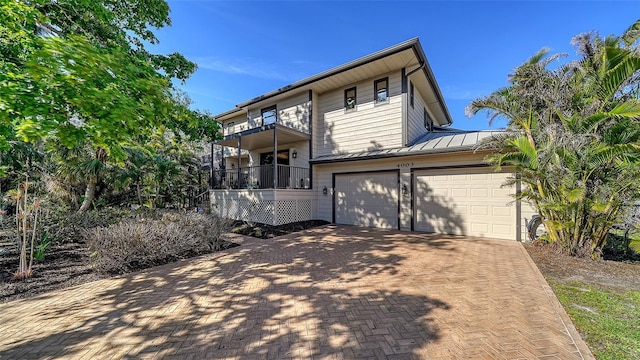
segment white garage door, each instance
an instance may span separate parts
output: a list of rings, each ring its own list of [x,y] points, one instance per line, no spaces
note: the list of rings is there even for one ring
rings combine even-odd
[[[345,174],[336,174],[334,191],[335,197],[335,222],[341,224],[398,229],[398,172],[392,172],[380,172]]]
[[[416,231],[421,231],[498,238],[516,240],[516,206],[511,195],[512,189],[500,187],[510,174],[489,172],[485,169],[456,169],[445,172],[429,171],[415,171],[414,176],[414,227]]]

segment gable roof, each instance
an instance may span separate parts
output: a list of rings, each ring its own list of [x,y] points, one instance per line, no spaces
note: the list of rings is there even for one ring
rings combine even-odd
[[[467,131],[452,129],[440,129],[427,133],[413,142],[411,146],[385,149],[376,149],[354,153],[342,154],[335,154],[319,156],[311,160],[310,163],[315,164],[386,158],[431,154],[473,151],[480,142],[486,138],[502,133],[504,131],[481,130],[483,131]]]
[[[215,120],[224,120],[246,109],[250,106],[257,106],[269,100],[273,102],[285,94],[289,95],[307,90],[322,92],[346,86],[360,79],[368,78],[374,75],[405,68],[407,69],[407,74],[412,74],[421,69],[424,76],[424,82],[417,81],[418,86],[423,86],[427,102],[431,104],[437,104],[436,118],[441,125],[449,125],[453,122],[443,97],[418,38],[414,38],[352,61],[264,94],[239,104],[232,109],[214,116]]]

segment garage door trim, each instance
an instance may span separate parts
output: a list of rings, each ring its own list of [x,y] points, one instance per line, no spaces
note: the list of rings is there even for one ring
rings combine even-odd
[[[467,165],[459,165],[445,166],[423,167],[410,168],[410,228],[412,232],[415,231],[415,208],[414,185],[415,178],[414,173],[415,171],[432,170],[444,170],[451,169],[472,168],[476,168],[491,167],[486,164],[471,164]]]
[[[437,166],[433,167],[419,167],[411,168],[410,173],[410,225],[411,231],[415,231],[415,218],[416,208],[414,192],[415,190],[415,171],[426,171],[449,170],[469,169],[474,170],[486,168],[488,170],[494,167],[486,164],[469,164],[467,165]],[[521,242],[522,238],[520,229],[522,225],[521,212],[521,201],[516,198],[516,215],[515,223],[516,229],[516,241]],[[515,184],[515,190],[517,194],[521,192],[521,182],[518,180]],[[519,179],[521,174],[513,172],[510,173],[514,173],[517,179]],[[511,172],[508,170],[503,171],[500,173]]]
[[[393,169],[391,170],[374,170],[362,171],[344,172],[332,173],[332,223],[336,223],[336,190],[335,192],[336,184],[336,175],[354,175],[358,174],[379,173],[395,173],[397,180],[398,187],[400,183],[400,169]],[[397,229],[400,230],[401,223],[400,219],[401,203],[400,191],[398,194],[397,207]]]

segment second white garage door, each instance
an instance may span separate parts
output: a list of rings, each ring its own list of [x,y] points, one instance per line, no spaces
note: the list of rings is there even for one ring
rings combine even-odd
[[[384,228],[398,229],[398,171],[386,171],[384,172],[352,173],[346,174],[335,174],[334,199],[335,223]]]
[[[414,227],[416,231],[421,231],[516,240],[517,227],[516,222],[516,206],[511,195],[512,189],[500,187],[510,174],[489,172],[485,169],[471,169],[467,168],[443,171],[415,171],[414,176]]]

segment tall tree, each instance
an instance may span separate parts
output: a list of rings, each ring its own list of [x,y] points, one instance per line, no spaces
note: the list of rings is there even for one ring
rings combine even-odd
[[[532,204],[540,214],[547,229],[549,239],[560,244],[572,254],[599,257],[611,226],[623,219],[626,205],[640,197],[640,183],[636,182],[640,174],[640,53],[638,47],[640,20],[620,36],[599,37],[596,33],[579,34],[572,40],[581,59],[550,68],[561,55],[548,56],[548,51],[544,49],[516,69],[510,76],[510,85],[484,98],[474,100],[467,109],[470,115],[488,109],[491,120],[500,115],[507,119],[507,132],[485,145],[489,147],[496,147],[500,150],[486,159],[497,166],[513,166],[527,186],[518,196]]]
[[[42,0],[26,1],[0,0],[1,19],[0,26],[0,143],[0,151],[10,149],[10,141],[37,143],[46,149],[88,147],[95,156],[91,162],[98,164],[107,161],[122,162],[126,156],[126,149],[145,139],[150,130],[162,126],[192,129],[205,123],[201,114],[185,108],[172,89],[172,79],[185,80],[197,67],[178,53],[167,55],[152,54],[145,49],[144,44],[158,42],[151,29],[170,25],[169,8],[164,0],[98,0],[92,1],[70,0]],[[88,209],[95,198],[97,180],[101,166],[94,166],[86,174],[86,189],[81,211]]]

